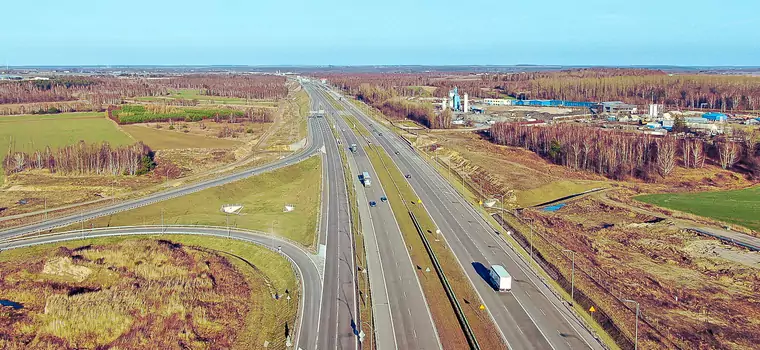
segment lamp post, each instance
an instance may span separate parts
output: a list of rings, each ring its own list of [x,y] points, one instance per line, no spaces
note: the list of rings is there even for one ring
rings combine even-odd
[[[161,208],[161,233],[162,235],[165,231],[164,226],[164,208]]]
[[[636,301],[628,299],[623,299],[620,301],[627,303],[634,303],[636,306],[635,311],[636,315],[635,330],[635,339],[634,350],[638,350],[638,326],[640,314],[639,303]]]
[[[276,248],[275,241],[274,231],[274,227],[275,223],[279,224],[280,223],[276,220],[273,220],[271,226],[270,234],[272,238],[272,247],[275,248]]]
[[[530,221],[530,245],[531,255],[531,259],[535,261],[534,255],[533,240],[534,233],[533,226],[533,219],[529,219]]]
[[[571,304],[574,303],[574,261],[575,253],[573,250],[567,249],[563,249],[563,252],[570,252],[572,257],[571,279]]]

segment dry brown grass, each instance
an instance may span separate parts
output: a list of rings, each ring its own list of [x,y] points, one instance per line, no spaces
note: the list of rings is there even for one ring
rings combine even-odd
[[[270,280],[263,272],[274,273],[272,262],[283,260],[284,266],[289,269],[287,261],[247,245],[253,252],[240,251],[241,243],[234,245],[235,256],[225,256],[205,248],[197,248],[155,239],[116,238],[92,240],[95,244],[79,245],[70,242],[67,247],[44,246],[8,252],[0,261],[0,289],[3,297],[24,304],[22,309],[1,308],[5,317],[0,323],[0,346],[4,348],[94,348],[99,347],[161,349],[198,348],[249,348],[262,345],[265,338],[270,340],[275,348],[284,348],[283,321],[293,320],[297,303],[273,307],[271,292],[289,288],[297,298],[297,288],[293,281],[282,284],[289,272]],[[225,247],[229,241],[221,239],[207,239],[212,246]],[[266,256],[261,265],[253,269],[248,264]],[[193,241],[193,237],[166,237],[172,239]]]

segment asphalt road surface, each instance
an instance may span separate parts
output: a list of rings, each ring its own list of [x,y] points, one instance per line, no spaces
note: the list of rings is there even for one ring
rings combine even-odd
[[[127,235],[182,234],[203,235],[207,236],[226,237],[257,244],[279,252],[290,260],[300,279],[301,291],[299,314],[294,336],[291,340],[299,347],[303,349],[317,349],[316,341],[317,337],[316,328],[312,326],[319,322],[319,307],[321,298],[322,282],[317,266],[309,253],[298,246],[270,235],[248,231],[229,230],[225,228],[190,226],[140,226],[138,227],[117,227],[43,235],[18,239],[2,244],[2,250],[17,248],[41,244],[75,240],[85,238]]]
[[[359,204],[362,224],[371,223],[369,232],[364,230],[364,236],[371,235],[377,246],[373,249],[369,244],[366,248],[368,257],[374,253],[379,256],[381,263],[380,269],[374,269],[370,266],[369,274],[382,273],[382,278],[371,278],[372,298],[379,294],[386,296],[384,305],[374,304],[373,312],[376,320],[375,327],[378,349],[441,349],[441,345],[418,279],[417,268],[413,265],[406,248],[402,234],[388,203],[381,202],[380,197],[384,195],[383,186],[379,181],[369,159],[362,147],[367,143],[355,135],[343,119],[338,117],[336,123],[343,140],[343,147],[347,147],[351,144],[356,144],[359,148],[356,153],[349,152],[347,156],[353,158],[358,168],[358,172],[369,172],[372,184],[368,187],[357,187],[357,198],[365,198]],[[327,112],[337,116],[340,112],[335,110],[323,93],[317,95]],[[390,322],[377,322],[387,315],[390,308]],[[369,208],[368,201],[376,201],[377,207]],[[387,339],[389,334],[393,334],[393,339]],[[375,293],[379,288],[383,293]],[[437,278],[434,274],[429,278]],[[351,175],[358,177],[358,173]]]
[[[324,281],[322,293],[320,319],[317,325],[318,331],[317,349],[357,349],[359,345],[358,337],[359,321],[355,268],[354,244],[351,229],[350,213],[346,186],[341,159],[336,139],[326,118],[319,117],[323,122],[318,125],[324,141],[322,203],[322,210],[320,228],[320,250],[325,252]],[[312,110],[319,109],[319,100],[310,89],[306,88],[311,98]]]
[[[182,187],[149,195],[141,198],[127,201],[95,209],[89,211],[58,218],[51,219],[33,224],[0,231],[0,240],[25,234],[48,231],[55,228],[67,226],[75,223],[128,210],[196,192],[209,188],[222,185],[297,163],[314,155],[320,150],[324,143],[322,132],[319,132],[321,125],[326,122],[320,118],[309,118],[308,125],[308,140],[305,148],[282,159],[262,166],[227,175],[221,177],[192,184]]]
[[[592,334],[586,330],[564,303],[558,299],[496,232],[459,194],[456,190],[427,163],[408,143],[393,132],[371,119],[349,102],[342,101],[343,106],[371,131],[371,140],[383,147],[400,170],[411,177],[408,181],[420,198],[465,271],[511,349],[581,349],[588,348],[601,349],[602,347]],[[513,289],[511,293],[497,293],[487,281],[487,271],[493,263],[503,265],[513,277]]]

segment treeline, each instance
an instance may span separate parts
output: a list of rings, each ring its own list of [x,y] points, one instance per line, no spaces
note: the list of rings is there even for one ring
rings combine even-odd
[[[696,74],[680,75],[670,75],[660,70],[640,69],[592,68],[559,71],[477,75],[460,73],[370,74],[329,74],[323,75],[333,84],[356,96],[364,83],[393,93],[397,96],[410,97],[421,97],[432,95],[428,91],[417,87],[426,86],[434,88],[432,96],[447,97],[448,91],[456,86],[461,94],[467,93],[470,97],[485,98],[510,96],[522,99],[555,99],[598,102],[619,100],[644,106],[652,101],[677,109],[708,109],[732,111],[760,110],[760,77],[744,76]]]
[[[500,122],[493,125],[490,130],[490,135],[493,142],[502,145],[514,146],[528,149],[557,164],[589,171],[615,179],[630,177],[651,181],[658,175],[664,178],[671,175],[676,166],[691,168],[702,168],[707,160],[713,162],[725,169],[741,170],[750,174],[754,177],[760,177],[760,157],[756,134],[740,132],[731,138],[723,137],[712,140],[705,140],[692,138],[660,137],[636,133],[631,133],[570,125],[561,125],[545,127],[528,126],[517,123]]]
[[[207,109],[181,108],[165,105],[126,105],[119,108],[108,108],[108,117],[120,124],[129,124],[153,122],[179,121],[194,122],[209,119],[213,119],[217,121],[223,120],[231,122],[240,122],[244,121],[257,122],[272,122],[274,118],[273,113],[267,109],[248,108],[243,110],[233,109]]]
[[[362,84],[359,89],[357,94],[357,98],[380,110],[385,115],[392,118],[399,119],[407,118],[418,122],[430,128],[451,128],[451,113],[436,114],[433,105],[429,103],[410,100],[396,95],[395,90],[388,90],[367,84]]]
[[[662,71],[638,69],[585,69],[555,72],[523,73],[493,76],[483,79],[486,84],[518,98],[575,100],[582,101],[603,101],[618,100],[641,105],[651,103],[652,99],[657,103],[664,104],[672,108],[711,109],[731,111],[754,110],[760,109],[760,77],[746,76],[714,75],[669,75]]]
[[[47,169],[52,173],[68,175],[76,174],[81,175],[143,175],[155,168],[154,153],[149,147],[140,142],[127,146],[123,146],[114,148],[106,142],[99,144],[89,144],[81,141],[78,143],[58,148],[53,151],[50,147],[30,153],[20,152],[10,150],[3,160],[3,169],[6,175],[33,169]]]
[[[187,75],[183,76],[170,78],[161,83],[172,89],[193,89],[198,90],[201,95],[224,97],[231,97],[249,99],[276,99],[283,98],[287,96],[288,91],[285,85],[287,79],[283,76],[263,75]]]
[[[97,111],[89,101],[65,101],[63,102],[48,102],[38,103],[12,104],[0,105],[0,115],[36,114],[50,114],[74,112],[80,112]]]
[[[56,78],[46,81],[0,82],[0,104],[14,104],[71,101],[80,100],[90,102],[92,110],[104,110],[104,106],[122,103],[123,98],[143,96],[169,96],[171,89],[196,89],[202,95],[251,99],[277,99],[287,97],[286,77],[265,75],[231,75],[209,74],[147,79],[143,78],[87,77]]]

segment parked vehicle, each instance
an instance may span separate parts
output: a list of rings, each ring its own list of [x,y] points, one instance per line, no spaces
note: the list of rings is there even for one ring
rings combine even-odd
[[[491,281],[494,288],[500,292],[511,291],[512,279],[510,274],[506,270],[503,266],[499,265],[493,265],[490,272]]]

